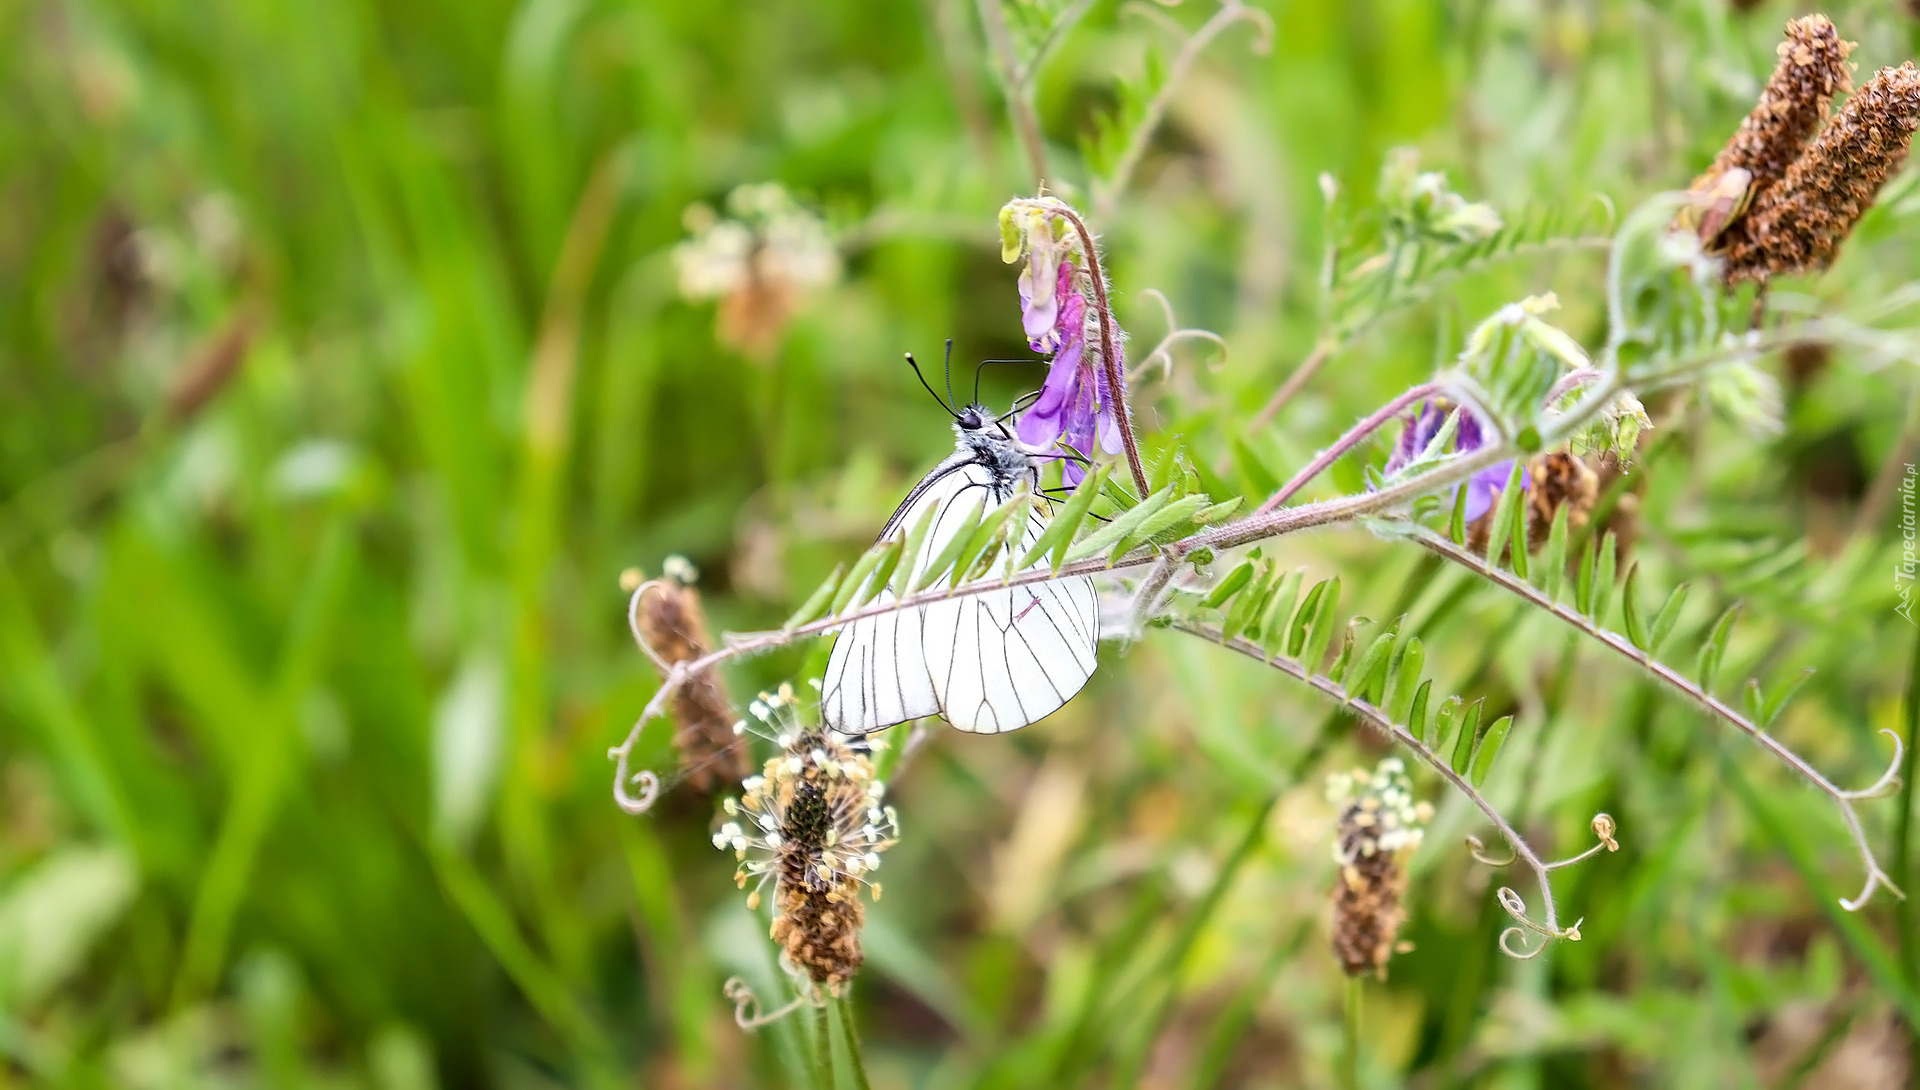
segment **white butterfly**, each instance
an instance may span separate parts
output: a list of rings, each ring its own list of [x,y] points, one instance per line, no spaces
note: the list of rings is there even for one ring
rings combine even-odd
[[[823,722],[838,732],[855,735],[936,713],[963,731],[993,733],[1016,729],[1045,718],[1077,694],[1095,670],[1098,635],[1097,597],[1090,577],[1080,576],[947,600],[854,621],[840,631],[832,650],[821,689]],[[929,509],[938,511],[917,556],[901,560],[917,573],[942,552],[983,494],[989,511],[1010,500],[1022,483],[1037,491],[1040,471],[1036,462],[983,406],[973,405],[955,414],[956,453],[917,483],[882,530],[879,540],[916,525]],[[1030,548],[1046,525],[1036,513],[1029,513],[1020,549]],[[874,597],[875,604],[894,600],[889,590]]]

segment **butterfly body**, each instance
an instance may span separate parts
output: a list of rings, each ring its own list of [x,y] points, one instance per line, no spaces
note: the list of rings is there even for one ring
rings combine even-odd
[[[836,639],[822,686],[822,715],[827,726],[846,734],[858,734],[937,713],[961,730],[992,733],[1016,729],[1051,714],[1079,691],[1094,670],[1098,637],[1097,600],[1090,578],[1081,576],[954,598],[863,619],[847,625]],[[946,548],[981,500],[988,511],[1039,487],[1039,465],[985,408],[973,404],[955,414],[956,451],[913,488],[879,535],[883,540],[917,524],[932,509],[934,522],[915,556],[901,560],[917,574]],[[1039,513],[1029,511],[1018,552],[1029,549],[1045,527]],[[892,592],[883,592],[874,603],[892,601]]]

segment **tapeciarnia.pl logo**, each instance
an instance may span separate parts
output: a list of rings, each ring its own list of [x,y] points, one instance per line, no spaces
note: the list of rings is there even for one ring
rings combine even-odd
[[[1916,476],[1915,464],[1906,463],[1901,481],[1902,511],[1901,523],[1903,543],[1902,559],[1895,567],[1895,588],[1899,601],[1895,611],[1912,623],[1917,624],[1913,612],[1913,597],[1916,574],[1920,572],[1920,531],[1917,527],[1915,500]]]

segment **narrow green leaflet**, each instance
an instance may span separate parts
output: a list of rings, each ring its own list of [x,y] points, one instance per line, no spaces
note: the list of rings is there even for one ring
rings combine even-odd
[[[1319,602],[1326,592],[1327,581],[1322,581],[1311,588],[1290,624],[1287,642],[1287,657],[1300,659],[1307,642],[1310,625],[1318,614]]]
[[[979,526],[987,498],[982,494],[966,512],[957,530],[948,540],[944,547],[917,576],[911,589],[915,592],[925,589],[949,571],[971,540],[974,532]]]
[[[1732,628],[1743,608],[1743,603],[1736,601],[1723,612],[1700,651],[1697,669],[1699,686],[1704,691],[1711,693],[1721,665]]]
[[[913,526],[908,529],[902,556],[908,561],[896,567],[890,587],[897,595],[908,593],[915,579],[914,562],[920,555],[936,518],[940,513],[939,506],[930,504]]]
[[[1357,679],[1353,685],[1348,686],[1349,692],[1376,706],[1380,704],[1387,679],[1389,665],[1397,640],[1399,621],[1376,638],[1361,657],[1353,676]]]
[[[859,604],[864,604],[870,601],[881,592],[889,587],[893,576],[905,554],[904,544],[900,537],[896,536],[887,540],[881,556],[870,577],[857,599]]]
[[[1431,731],[1423,741],[1438,757],[1453,734],[1452,726],[1463,702],[1457,695],[1451,695],[1444,700],[1436,710]]]
[[[1467,539],[1465,508],[1467,489],[1463,487],[1456,487],[1454,495],[1454,500],[1449,523],[1449,536],[1455,545],[1464,546]]]
[[[1245,502],[1243,497],[1236,496],[1229,499],[1202,507],[1194,515],[1192,521],[1197,526],[1207,526],[1224,520],[1232,515]]]
[[[1193,516],[1206,505],[1208,497],[1203,494],[1193,493],[1172,501],[1158,512],[1150,516],[1132,533],[1128,535],[1115,547],[1113,559],[1139,545],[1148,541],[1161,539],[1168,531],[1178,527],[1183,531],[1193,524]]]
[[[1690,587],[1690,583],[1682,583],[1674,589],[1652,621],[1648,633],[1649,645],[1646,649],[1650,655],[1657,654],[1664,641],[1674,628],[1684,604]]]
[[[1282,652],[1289,624],[1295,608],[1305,569],[1296,568],[1284,574],[1260,623],[1260,642],[1269,659]]]
[[[1453,746],[1450,765],[1456,774],[1465,775],[1468,771],[1472,754],[1481,732],[1481,721],[1484,699],[1478,699],[1465,708],[1465,716]]]
[[[1399,645],[1397,660],[1391,670],[1392,678],[1387,709],[1392,719],[1407,722],[1416,687],[1422,686],[1421,676],[1424,666],[1424,647],[1418,636],[1410,638]],[[1417,728],[1410,726],[1417,736]]]
[[[1521,482],[1525,467],[1522,460],[1516,459],[1508,486],[1515,494],[1514,509],[1509,526],[1509,548],[1510,562],[1513,572],[1523,580],[1529,579],[1528,520],[1525,509],[1526,491]]]
[[[955,586],[984,572],[985,566],[990,564],[1000,545],[1005,543],[1010,527],[1016,519],[1024,521],[1033,501],[1030,493],[1015,496],[986,515],[968,536],[966,544],[955,559],[950,586]]]
[[[1344,685],[1347,670],[1352,661],[1356,644],[1356,630],[1371,623],[1369,619],[1362,617],[1355,617],[1350,619],[1344,631],[1341,649],[1335,660],[1325,673],[1328,678],[1338,684]]]
[[[1596,558],[1598,543],[1590,539],[1583,550],[1575,584],[1575,609],[1582,615],[1591,617],[1593,612],[1593,590]]]
[[[829,576],[784,623],[783,628],[789,630],[808,623],[824,614],[832,599],[835,589],[839,586],[844,565],[837,565]]]
[[[1325,582],[1326,592],[1321,595],[1316,616],[1311,626],[1304,657],[1301,661],[1311,670],[1321,661],[1333,635],[1334,614],[1340,591],[1340,580],[1337,576]]]
[[[1563,502],[1556,511],[1542,557],[1542,588],[1550,599],[1557,599],[1565,583],[1570,513],[1571,505]]]
[[[1426,717],[1431,685],[1431,680],[1421,682],[1415,691],[1409,708],[1403,720],[1409,733],[1424,744],[1428,744]]]
[[[1770,728],[1785,706],[1813,675],[1815,671],[1811,668],[1805,668],[1796,674],[1780,680],[1763,696],[1757,679],[1749,679],[1746,694],[1746,702],[1748,715],[1760,729]]]
[[[1519,508],[1524,499],[1524,489],[1519,485],[1525,464],[1516,459],[1495,509],[1487,541],[1485,558],[1489,567],[1498,566],[1501,554],[1509,548],[1513,524],[1517,521],[1525,522],[1519,515]],[[1513,559],[1514,570],[1524,578],[1524,530],[1523,526],[1521,544]],[[1463,495],[1468,491],[1467,486],[1463,483],[1458,490]]]
[[[1069,563],[1104,552],[1138,529],[1145,521],[1172,501],[1173,490],[1171,486],[1150,496],[1133,507],[1116,515],[1103,527],[1072,545],[1067,552],[1066,558]]]
[[[1616,560],[1616,539],[1612,533],[1607,533],[1601,544],[1594,580],[1594,589],[1592,605],[1589,615],[1596,626],[1605,627],[1615,590]]]
[[[1275,580],[1270,561],[1263,561],[1256,572],[1254,579],[1247,589],[1235,596],[1222,625],[1223,639],[1230,640],[1240,635],[1252,621],[1257,618],[1266,598],[1274,588]]]
[[[1489,726],[1472,754],[1469,779],[1473,785],[1478,786],[1483,782],[1510,730],[1513,722],[1513,717],[1509,715],[1501,718]]]
[[[1203,605],[1209,608],[1217,608],[1248,585],[1254,575],[1254,564],[1250,561],[1242,561],[1215,585],[1203,601]]]
[[[857,559],[833,598],[828,612],[837,614],[846,608],[877,567],[883,555],[892,545],[891,541],[870,548]]]
[[[1646,627],[1639,608],[1637,589],[1637,562],[1629,567],[1626,578],[1622,598],[1624,622],[1627,636],[1634,646],[1645,652],[1651,653]]]
[[[1092,502],[1100,492],[1112,467],[1105,465],[1096,468],[1073,492],[1066,502],[1058,508],[1035,543],[1018,561],[1016,567],[1021,570],[1030,568],[1051,550],[1053,571],[1057,572],[1064,562],[1073,537],[1090,512]]]

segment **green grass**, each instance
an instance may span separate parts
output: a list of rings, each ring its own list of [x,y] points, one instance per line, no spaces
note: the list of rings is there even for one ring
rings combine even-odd
[[[774,951],[708,840],[713,803],[683,786],[641,819],[614,807],[606,758],[659,683],[625,630],[619,574],[681,552],[698,564],[715,630],[776,627],[836,564],[850,563],[952,437],[899,357],[1023,355],[1013,268],[997,260],[994,213],[1033,187],[968,3],[707,5],[603,2],[174,5],[143,0],[32,0],[0,10],[0,194],[0,922],[0,1087],[805,1086],[823,1039],[841,1085],[910,1087],[1337,1086],[1346,985],[1325,946],[1332,816],[1322,779],[1383,752],[1304,686],[1172,631],[1106,649],[1094,685],[1058,716],[1010,738],[938,733],[890,787],[902,821],[850,1003],[741,1034],[720,989],[735,974],[778,1005]],[[1441,811],[1413,869],[1407,951],[1363,994],[1362,1086],[1827,1085],[1820,1062],[1898,1064],[1888,1045],[1920,1018],[1911,903],[1838,911],[1862,877],[1832,807],[1620,661],[1403,544],[1343,529],[1277,542],[1280,564],[1342,579],[1345,609],[1420,635],[1437,687],[1517,717],[1487,791],[1546,852],[1584,851],[1595,810],[1615,815],[1623,848],[1559,873],[1555,892],[1584,935],[1524,964],[1499,954],[1495,875],[1459,846],[1482,827],[1442,783],[1419,781]],[[1241,427],[1315,344],[1323,171],[1364,207],[1387,148],[1413,144],[1468,197],[1578,217],[1600,198],[1623,210],[1698,173],[1750,104],[1789,8],[1670,3],[1573,5],[1273,2],[1273,51],[1235,27],[1203,54],[1103,233],[1121,317],[1141,354],[1164,332],[1148,288],[1231,346],[1223,362],[1199,344],[1135,390],[1150,463],[1176,434],[1228,493],[1287,478],[1356,419],[1420,380],[1496,305],[1553,289],[1558,323],[1591,345],[1604,333],[1604,254],[1559,247],[1474,269],[1355,337],[1265,431]],[[1846,787],[1872,782],[1892,728],[1913,740],[1913,633],[1892,608],[1900,497],[1869,499],[1876,476],[1913,458],[1913,370],[1837,347],[1823,370],[1785,379],[1784,430],[1755,435],[1713,415],[1686,389],[1650,403],[1659,443],[1637,467],[1641,602],[1693,582],[1666,653],[1681,666],[1728,603],[1746,600],[1718,686],[1817,671],[1772,730]],[[837,280],[800,298],[763,359],[724,343],[713,304],[681,298],[672,257],[688,206],[774,179],[848,241]],[[1081,139],[1174,38],[1138,10],[1097,2],[1041,74],[1034,95],[1060,192],[1086,195]],[[1835,306],[1871,304],[1920,277],[1911,174],[1898,180],[1830,275],[1789,285]],[[1920,31],[1897,5],[1830,5],[1864,75],[1911,55]],[[1912,749],[1904,793],[1862,806],[1868,837],[1914,896]],[[726,677],[736,696],[819,672],[825,641],[741,661]],[[982,397],[997,405],[1038,384],[1040,369],[988,368]],[[1302,498],[1364,488],[1352,458]],[[669,760],[657,729],[635,766]]]

